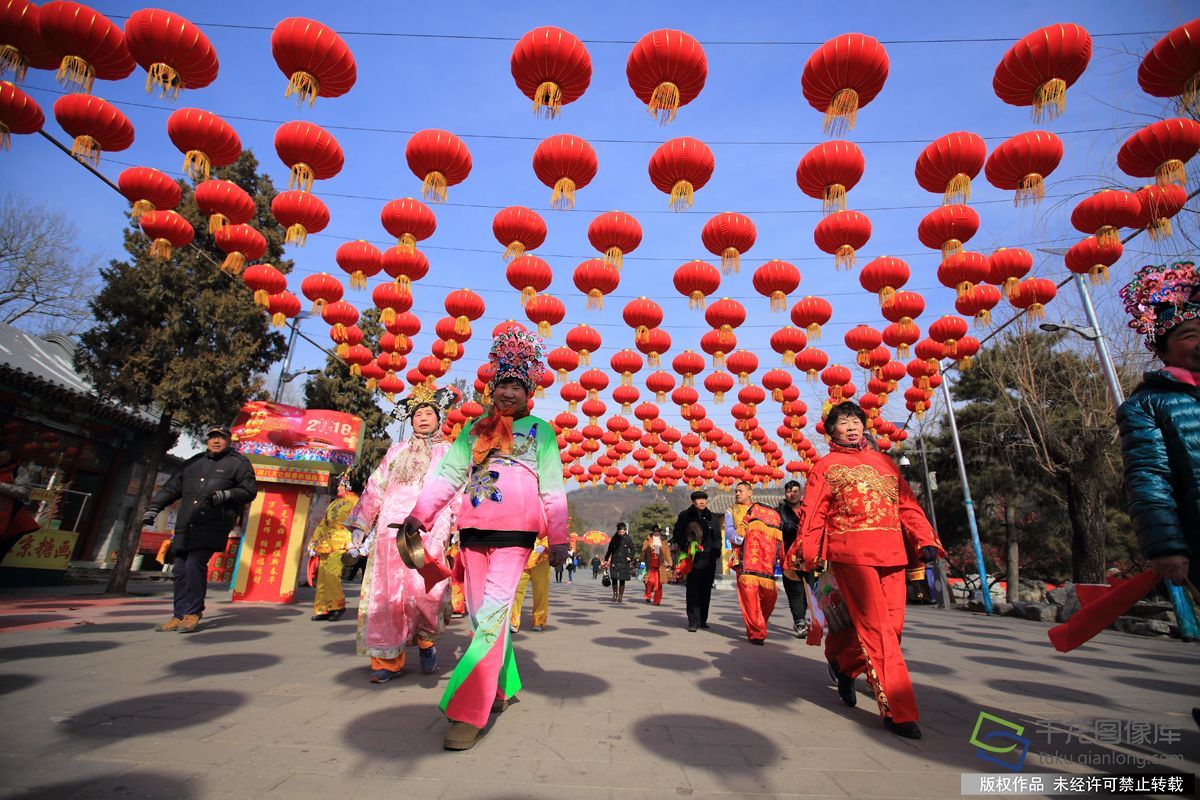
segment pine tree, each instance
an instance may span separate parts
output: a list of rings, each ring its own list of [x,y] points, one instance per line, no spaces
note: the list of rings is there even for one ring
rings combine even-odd
[[[177,210],[195,229],[194,246],[176,249],[169,261],[148,256],[150,242],[134,221],[124,230],[124,244],[131,260],[113,261],[101,271],[102,288],[90,304],[96,323],[81,335],[76,364],[102,395],[126,405],[156,409],[160,419],[156,436],[146,456],[149,462],[134,515],[127,526],[108,591],[124,592],[141,527],[140,518],[149,500],[162,457],[174,438],[173,425],[199,435],[210,424],[229,424],[246,401],[263,394],[262,374],[285,354],[284,336],[271,330],[267,315],[253,304],[251,292],[240,279],[222,272],[218,266],[225,257],[208,233],[207,216],[197,208],[190,185],[182,182],[183,199]],[[275,222],[269,208],[276,191],[269,176],[258,173],[258,160],[247,150],[235,163],[217,171],[216,176],[238,184],[256,199],[256,216],[250,222],[265,235],[269,247],[264,260],[289,273],[293,263],[282,259],[284,232]]]

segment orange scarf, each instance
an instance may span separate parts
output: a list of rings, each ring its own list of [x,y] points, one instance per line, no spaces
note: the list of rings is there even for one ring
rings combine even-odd
[[[472,431],[476,437],[472,450],[473,462],[477,465],[482,464],[494,450],[504,454],[511,453],[513,441],[513,421],[527,415],[528,411],[512,416],[500,414],[493,405],[488,415],[475,424]]]

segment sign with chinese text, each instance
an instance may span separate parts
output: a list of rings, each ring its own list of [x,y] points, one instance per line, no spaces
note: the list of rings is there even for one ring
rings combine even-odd
[[[346,466],[354,462],[361,447],[362,422],[359,417],[331,410],[309,410],[263,401],[253,401],[244,405],[231,430],[235,449],[256,462],[303,469],[320,464],[328,465],[323,471],[327,474],[333,465]],[[285,478],[278,482],[292,482]]]
[[[251,505],[239,554],[232,594],[233,601],[280,603],[293,603],[300,558],[313,496],[311,490],[279,484],[269,484],[259,492]]]
[[[78,534],[74,532],[66,532],[44,528],[38,531],[24,535],[4,558],[0,565],[4,567],[50,570],[65,570],[73,552]]]

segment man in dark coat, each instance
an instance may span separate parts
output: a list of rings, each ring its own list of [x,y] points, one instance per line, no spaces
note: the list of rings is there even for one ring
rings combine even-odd
[[[679,514],[672,532],[672,539],[681,552],[686,552],[691,541],[697,541],[703,549],[695,555],[691,570],[686,579],[686,606],[689,632],[694,632],[699,628],[708,629],[707,621],[713,584],[721,553],[721,539],[720,520],[707,508],[708,496],[703,490],[693,492],[690,497],[692,504]]]
[[[812,585],[811,574],[796,570],[797,579],[788,578],[788,565],[785,560],[782,580],[792,616],[794,633],[799,638],[804,638],[808,634],[807,613],[807,599],[804,587],[805,581]],[[790,550],[797,536],[800,523],[799,514],[805,491],[798,481],[791,480],[784,484],[785,500],[776,507],[781,519],[781,529],[783,540],[783,550],[785,554]]]
[[[227,428],[215,426],[207,430],[206,451],[189,459],[153,497],[142,518],[143,526],[151,526],[161,511],[176,501],[180,501],[172,544],[174,587],[174,609],[172,619],[157,627],[159,631],[193,632],[197,628],[203,608],[207,585],[207,566],[212,555],[225,549],[229,532],[236,523],[240,509],[257,495],[257,487],[251,463],[244,457],[230,448],[230,434]]]

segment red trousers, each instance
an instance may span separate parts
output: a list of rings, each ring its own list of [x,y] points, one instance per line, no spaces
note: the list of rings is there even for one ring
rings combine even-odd
[[[911,681],[900,647],[900,639],[903,629],[906,595],[905,566],[881,567],[856,565],[833,562],[830,566],[854,626],[829,636],[826,641],[826,656],[842,673],[852,676],[864,674],[875,696],[882,716],[891,718],[897,723],[918,721],[918,713]]]
[[[739,574],[737,580],[738,599],[744,620],[748,641],[765,640],[767,633],[767,622],[776,604],[778,590],[774,580],[751,575]]]
[[[645,591],[645,599],[651,601],[655,605],[660,605],[663,593],[663,588],[658,567],[648,569],[645,579],[646,588]]]

